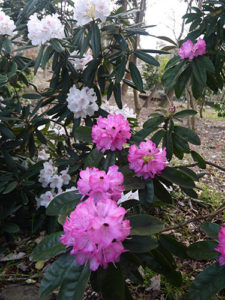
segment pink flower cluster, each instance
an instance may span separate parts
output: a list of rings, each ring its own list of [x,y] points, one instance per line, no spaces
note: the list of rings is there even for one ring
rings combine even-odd
[[[221,254],[219,258],[219,263],[221,266],[225,266],[225,227],[221,227],[221,229],[219,233],[219,243],[218,248],[215,248],[215,250],[219,252]]]
[[[191,60],[195,57],[204,55],[206,52],[206,44],[204,40],[200,38],[199,38],[197,42],[198,43],[192,44],[194,43],[190,40],[186,40],[188,41],[184,42],[182,46],[179,50],[179,55],[181,59],[183,59],[187,58],[190,60]]]
[[[124,189],[123,182],[124,178],[122,173],[118,171],[118,166],[114,165],[114,166],[109,167],[107,175],[105,171],[98,170],[97,168],[88,168],[80,172],[80,178],[77,184],[79,192],[84,196],[88,196],[94,199],[95,203],[96,202],[102,199],[104,200],[109,198],[115,201],[119,200]]]
[[[92,137],[95,144],[96,142],[97,149],[104,153],[107,150],[115,151],[116,149],[121,150],[124,143],[126,143],[129,138],[131,137],[129,124],[122,114],[117,114],[113,113],[115,114],[109,114],[106,119],[101,116],[100,116],[97,121],[97,125],[92,126]]]
[[[144,179],[150,178],[148,177],[154,178],[156,174],[160,174],[160,173],[166,166],[166,148],[165,148],[161,151],[156,147],[155,143],[154,143],[150,140],[146,141],[148,142],[141,142],[139,146],[133,145],[130,147],[128,155],[128,161],[130,162],[129,167],[130,169],[134,170],[137,176],[139,177],[143,176]]]
[[[76,209],[69,215],[71,216],[65,220],[64,229],[65,234],[60,238],[61,242],[68,247],[72,246],[71,255],[76,255],[76,262],[81,265],[85,264],[89,260],[91,270],[95,271],[100,265],[106,268],[109,262],[118,262],[121,254],[126,251],[121,242],[130,234],[130,225],[129,220],[123,220],[126,211],[123,207],[118,207],[115,202],[110,199],[100,200],[96,203],[93,198],[90,197],[85,201],[77,205]]]

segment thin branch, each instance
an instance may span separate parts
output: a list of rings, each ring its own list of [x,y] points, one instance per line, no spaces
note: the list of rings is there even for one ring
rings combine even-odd
[[[180,224],[175,226],[169,227],[161,231],[160,233],[169,231],[177,229],[186,225],[190,223],[195,222],[201,220],[211,219],[224,210],[225,210],[225,203],[221,208],[216,211],[215,212],[205,216],[201,216],[189,219],[190,220],[187,220]]]
[[[217,164],[207,161],[205,161],[206,164],[214,167],[221,170],[221,171],[225,172],[225,168],[222,167],[217,165]],[[192,163],[194,164],[182,165],[174,166],[174,168],[187,167],[194,167],[198,165],[198,163]]]

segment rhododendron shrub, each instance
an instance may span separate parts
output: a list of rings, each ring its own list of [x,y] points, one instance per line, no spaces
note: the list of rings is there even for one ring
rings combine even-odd
[[[178,191],[185,197],[197,198],[196,183],[202,175],[202,169],[206,168],[206,161],[195,151],[200,142],[198,135],[181,123],[184,118],[196,114],[194,110],[179,110],[174,107],[168,110],[158,110],[139,126],[129,106],[124,105],[121,93],[123,82],[142,93],[143,84],[139,66],[129,62],[135,57],[149,64],[159,64],[151,53],[165,53],[152,49],[134,49],[132,45],[136,34],[147,34],[143,25],[134,23],[128,16],[137,14],[137,10],[124,12],[118,7],[111,8],[111,1],[76,1],[69,10],[60,12],[55,2],[28,0],[20,13],[14,27],[8,11],[0,11],[0,22],[8,21],[1,29],[0,48],[0,184],[1,211],[0,229],[7,237],[24,228],[33,234],[41,230],[48,231],[49,235],[39,243],[32,253],[32,260],[47,262],[51,258],[51,264],[43,277],[39,294],[44,297],[59,288],[58,299],[81,299],[88,283],[105,299],[116,299],[118,294],[123,299],[132,299],[127,282],[142,284],[144,279],[140,271],[148,267],[154,272],[164,276],[172,285],[182,286],[182,274],[173,256],[177,256],[181,259],[198,259],[195,249],[200,247],[203,259],[218,259],[218,248],[221,252],[222,242],[218,244],[218,224],[203,224],[203,229],[211,234],[208,226],[215,228],[213,240],[194,243],[187,247],[172,235],[168,223],[164,224],[165,207],[178,203],[173,191]],[[176,57],[167,65],[163,79],[166,83],[166,89],[173,86],[177,95],[182,94],[182,88],[189,83],[196,89],[196,82],[202,81],[197,87],[206,86],[215,69],[207,39],[203,38],[195,44],[195,55],[192,60]],[[45,89],[32,83],[31,73],[42,77],[41,69],[50,70]],[[216,274],[222,274],[224,266],[216,262],[212,267]],[[183,163],[184,155],[195,162],[195,170]],[[194,294],[197,290],[193,281],[192,299],[197,299]],[[36,48],[29,57],[25,49]],[[174,165],[174,157],[180,160],[179,165]],[[207,53],[202,39],[207,43]],[[196,287],[202,281],[197,278]],[[125,79],[130,72],[131,80]]]
[[[179,50],[179,55],[181,58],[182,59],[189,58],[187,59],[191,60],[195,57],[201,56],[205,54],[206,52],[206,43],[203,39],[199,38],[197,42],[195,44],[190,40],[188,40],[182,44],[182,46]]]

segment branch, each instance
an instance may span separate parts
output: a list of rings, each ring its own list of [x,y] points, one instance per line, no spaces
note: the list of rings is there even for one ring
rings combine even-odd
[[[190,220],[187,220],[180,224],[175,226],[169,227],[161,231],[160,233],[169,231],[177,229],[186,225],[193,222],[201,220],[211,219],[224,210],[225,210],[225,204],[223,204],[223,206],[213,213],[210,214],[205,216],[201,216],[189,219]]]
[[[221,170],[221,171],[225,172],[225,168],[222,167],[217,165],[217,164],[207,161],[205,161],[206,164],[214,167]],[[198,165],[198,163],[192,163],[194,164],[182,165],[174,166],[174,168],[187,167],[194,167]]]

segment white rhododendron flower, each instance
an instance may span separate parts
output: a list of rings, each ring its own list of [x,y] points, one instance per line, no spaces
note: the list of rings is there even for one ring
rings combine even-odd
[[[53,190],[54,188],[61,189],[63,185],[63,180],[62,176],[57,175],[55,175],[53,176],[52,177],[50,182],[50,186]]]
[[[27,24],[28,28],[28,37],[31,41],[33,46],[38,46],[44,44],[54,38],[61,39],[65,37],[64,30],[64,26],[59,19],[57,14],[49,15],[46,16],[39,20],[36,13],[30,17],[30,18]]]
[[[1,110],[2,109],[6,107],[6,105],[1,102],[5,100],[2,98],[4,97],[0,96],[0,112]]]
[[[39,197],[37,197],[35,198],[37,202],[37,207],[40,208],[38,207],[43,206],[47,208],[51,201],[54,197],[54,196],[51,191],[47,191],[47,192],[43,194]]]
[[[74,18],[77,22],[77,26],[82,26],[86,24],[95,19],[99,19],[103,22],[105,21],[107,16],[109,16],[109,15],[111,11],[111,0],[88,0],[80,1],[82,0],[77,0],[75,4],[74,13]]]
[[[76,70],[83,70],[86,64],[92,60],[93,58],[93,56],[89,54],[84,54],[82,58],[76,57],[71,57],[74,56],[79,56],[79,55],[78,51],[75,51],[70,54],[71,58],[70,56],[69,60],[72,64]]]
[[[128,200],[132,199],[139,200],[139,198],[138,191],[134,192],[134,193],[131,191],[125,194],[124,192],[121,197],[121,198],[117,203],[119,204]]]
[[[38,152],[38,160],[48,160],[50,158],[50,154],[46,153],[47,152],[43,149],[39,151]]]
[[[104,102],[106,103],[102,103],[101,108],[102,109],[106,111],[110,114],[116,113],[117,114],[121,114],[126,118],[137,118],[137,117],[133,109],[128,107],[127,104],[123,105],[123,107],[124,108],[120,109],[115,105],[110,105],[109,102]]]
[[[68,175],[68,170],[69,168],[66,169],[60,172],[62,180],[63,180],[63,185],[68,185],[70,180],[71,180],[71,178],[69,174]]]
[[[43,165],[44,167],[45,168],[40,171],[39,180],[40,184],[41,183],[44,188],[48,186],[48,185],[51,181],[52,177],[57,172],[57,168],[53,166],[52,161],[51,159],[49,162],[45,162]]]
[[[13,20],[7,15],[3,12],[1,8],[0,9],[0,35],[7,35],[11,36],[15,33],[12,32],[16,29],[16,27]]]
[[[77,89],[75,85],[73,85],[70,89],[68,95],[67,94],[68,109],[74,113],[75,118],[84,118],[87,116],[91,116],[95,113],[94,112],[98,110],[98,106],[96,102],[97,101],[97,97],[93,89],[92,88],[90,89],[87,87],[82,88],[81,90]]]

